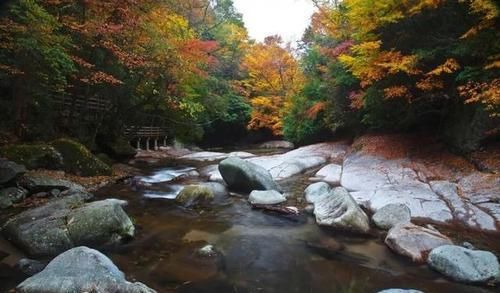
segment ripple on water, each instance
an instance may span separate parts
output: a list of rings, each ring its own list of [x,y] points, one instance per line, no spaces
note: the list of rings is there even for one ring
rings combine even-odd
[[[144,176],[138,177],[142,182],[151,183],[157,183],[168,182],[181,177],[190,175],[197,170],[193,167],[175,167],[171,168],[163,168],[159,170],[154,172],[151,176]]]

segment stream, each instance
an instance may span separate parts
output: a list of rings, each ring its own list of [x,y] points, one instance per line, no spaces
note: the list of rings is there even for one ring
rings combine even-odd
[[[104,251],[125,274],[130,281],[140,281],[160,292],[372,292],[388,288],[414,288],[428,293],[491,292],[496,289],[451,283],[424,265],[418,265],[391,252],[384,244],[381,237],[358,237],[318,227],[312,216],[304,215],[289,217],[252,209],[245,197],[233,194],[205,209],[188,209],[177,206],[173,200],[184,185],[205,182],[206,178],[197,176],[193,171],[209,164],[197,162],[182,162],[170,160],[152,165],[138,165],[144,174],[136,178],[147,184],[139,187],[123,183],[106,186],[96,193],[97,199],[114,197],[127,200],[129,204],[126,210],[136,224],[136,237],[127,244]],[[307,173],[280,182],[285,191],[292,194],[292,199],[288,201],[288,205],[303,207],[302,192],[309,183]],[[197,257],[195,251],[211,243],[217,252],[217,257],[205,258]],[[318,243],[345,247],[339,251],[332,251],[318,247]]]

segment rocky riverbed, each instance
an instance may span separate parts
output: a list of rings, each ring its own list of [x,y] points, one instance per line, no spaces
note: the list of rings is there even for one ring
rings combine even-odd
[[[125,181],[108,185],[96,191],[92,200],[90,194],[72,187],[46,184],[47,192],[58,193],[45,204],[11,217],[2,217],[4,239],[0,241],[1,279],[0,291],[18,286],[19,292],[38,292],[41,280],[55,278],[50,286],[57,286],[57,278],[68,279],[67,288],[86,289],[101,285],[99,293],[118,288],[125,292],[230,292],[372,292],[392,288],[418,289],[423,292],[492,292],[498,289],[500,244],[499,240],[500,188],[498,171],[480,171],[460,157],[443,152],[436,158],[394,137],[366,136],[352,143],[344,142],[321,143],[291,150],[283,149],[220,151],[215,152],[165,149],[159,152],[140,153],[132,164],[141,174]],[[92,265],[91,260],[105,264],[101,273],[78,270],[72,262]],[[43,268],[50,261],[46,269],[28,279],[18,268]],[[399,140],[390,153],[382,146],[395,138]],[[22,256],[35,258],[37,262],[17,262]],[[108,276],[120,281],[114,285],[109,285]],[[76,274],[86,274],[83,278],[70,279]],[[31,198],[34,191],[26,190]]]

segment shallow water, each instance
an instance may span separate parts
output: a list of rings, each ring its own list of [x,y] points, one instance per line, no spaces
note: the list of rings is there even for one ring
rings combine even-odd
[[[470,286],[449,282],[423,265],[417,265],[392,253],[377,236],[369,238],[343,234],[318,227],[311,216],[286,217],[252,209],[243,197],[232,196],[208,208],[193,210],[178,207],[173,203],[171,190],[169,196],[150,198],[151,189],[169,188],[169,184],[165,182],[134,189],[124,184],[109,186],[99,191],[97,196],[122,198],[130,201],[126,211],[132,216],[137,227],[137,238],[125,245],[106,252],[129,279],[138,280],[161,292],[374,292],[386,288],[415,288],[428,292],[494,292],[491,288]],[[307,176],[299,176],[280,183],[293,197],[288,204],[303,205],[301,194],[308,183]],[[219,253],[219,257],[203,259],[195,256],[195,251],[207,244],[212,244]],[[315,248],[308,244],[329,242],[333,240],[344,246],[343,251],[331,252]],[[170,162],[173,166],[164,166],[148,170],[146,176],[190,167]],[[173,182],[174,190],[185,184],[203,181],[199,178]]]
[[[142,282],[160,292],[372,292],[387,288],[416,288],[428,293],[485,292],[495,292],[495,288],[470,286],[449,282],[423,265],[417,265],[392,253],[383,243],[380,236],[364,237],[343,234],[317,226],[311,216],[304,215],[287,217],[252,209],[244,196],[231,196],[204,209],[187,209],[176,206],[172,200],[184,185],[204,181],[201,177],[188,178],[186,174],[210,163],[168,161],[155,166],[141,165],[144,175],[127,184],[123,183],[108,186],[96,192],[97,199],[114,197],[127,200],[129,204],[125,209],[136,225],[136,237],[124,245],[102,249],[127,276],[129,280]],[[13,287],[25,278],[10,268],[21,255],[0,238],[0,253],[6,251],[7,256],[2,262],[9,260],[8,266],[0,266],[0,292]],[[288,179],[280,183],[291,196],[287,204],[301,207],[305,204],[301,194],[309,182],[307,174]],[[207,244],[212,244],[218,252],[218,256],[205,258],[197,256],[195,251]],[[343,250],[331,252],[317,247],[318,242],[344,246]]]

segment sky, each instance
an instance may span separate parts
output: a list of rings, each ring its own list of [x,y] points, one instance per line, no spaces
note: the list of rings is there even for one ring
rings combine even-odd
[[[266,36],[280,34],[285,42],[291,41],[293,43],[300,40],[304,31],[310,23],[310,18],[313,13],[315,8],[311,0],[233,0],[235,6],[239,12],[243,14],[243,19],[248,30],[250,37],[258,41],[262,41]]]

